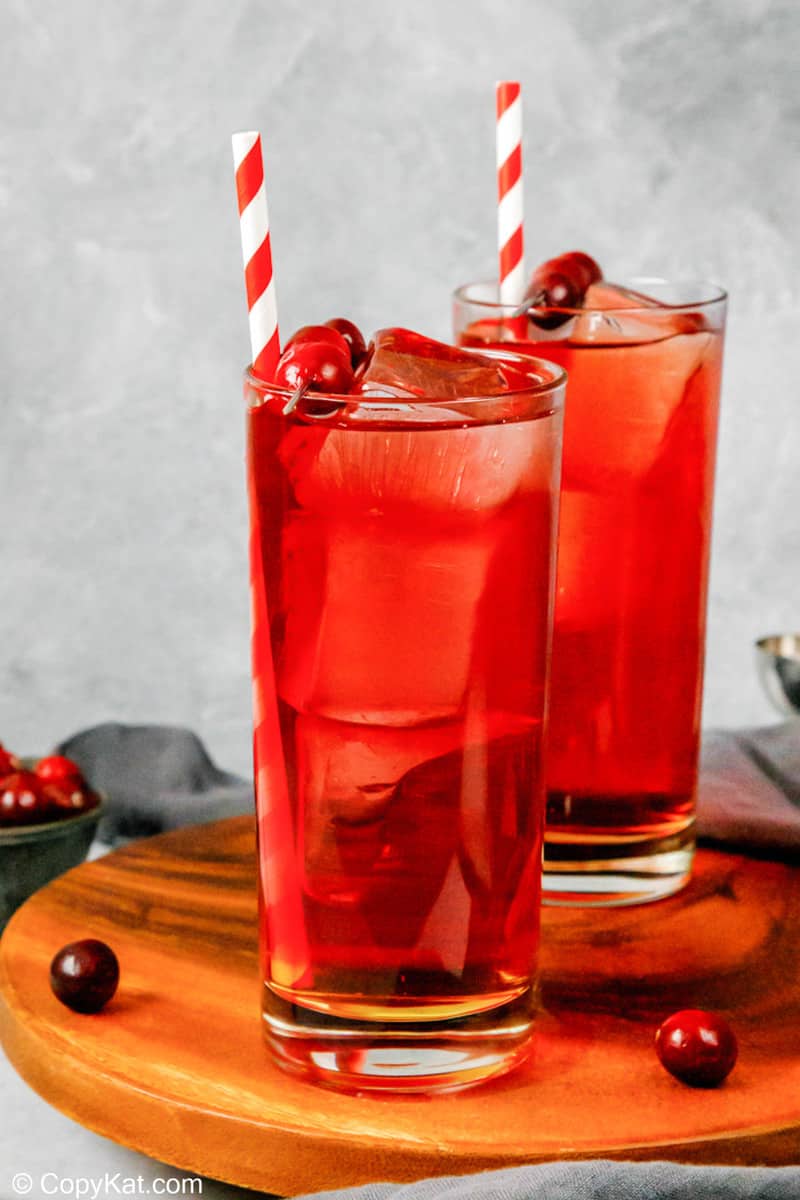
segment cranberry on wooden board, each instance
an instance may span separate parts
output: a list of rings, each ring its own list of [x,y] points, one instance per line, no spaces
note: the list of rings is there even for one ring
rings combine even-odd
[[[117,958],[112,949],[105,943],[96,939],[84,939],[66,945],[54,956],[50,968],[50,979],[52,991],[61,1002],[74,1011],[82,1013],[96,1013],[110,1000],[116,991],[119,979],[119,966]]]
[[[728,1075],[736,1062],[738,1051],[737,1039],[726,1019],[718,1014],[699,1009],[687,1009],[674,1013],[663,1022],[656,1034],[656,1050],[662,1064],[674,1077],[692,1086],[701,1087],[713,1087],[719,1085]]]

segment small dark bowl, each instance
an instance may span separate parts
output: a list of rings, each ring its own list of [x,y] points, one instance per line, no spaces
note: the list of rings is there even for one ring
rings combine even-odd
[[[91,809],[45,823],[6,827],[0,827],[0,932],[4,928],[14,911],[36,891],[66,871],[84,861],[94,837],[100,819],[107,807],[105,797],[101,794],[97,805]],[[36,760],[22,759],[22,765],[30,769]]]

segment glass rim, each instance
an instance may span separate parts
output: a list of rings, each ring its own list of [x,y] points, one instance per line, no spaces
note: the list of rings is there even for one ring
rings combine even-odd
[[[591,306],[576,307],[555,305],[540,306],[550,312],[558,312],[576,316],[582,314],[624,314],[631,315],[661,311],[671,314],[678,314],[711,308],[727,301],[728,293],[723,287],[710,281],[696,278],[670,280],[662,276],[633,276],[626,279],[608,282],[608,286],[624,288],[646,296],[642,289],[649,285],[676,287],[706,294],[705,298],[673,304],[661,302],[654,296],[648,304],[603,307]],[[483,288],[498,288],[497,280],[483,280],[470,281],[453,290],[453,299],[463,304],[507,317],[520,315],[520,305],[503,304],[498,300],[483,300],[469,295],[470,289]]]
[[[389,409],[401,413],[423,406],[427,409],[452,409],[454,405],[470,405],[476,408],[487,407],[501,403],[550,397],[549,410],[558,409],[564,401],[558,399],[558,393],[564,389],[567,381],[567,372],[557,364],[540,357],[511,351],[479,347],[457,347],[465,352],[481,357],[495,358],[519,366],[522,371],[542,376],[539,380],[531,379],[529,387],[504,391],[486,395],[468,395],[451,397],[431,396],[370,396],[315,392],[311,394],[314,401],[336,403],[338,412],[353,404],[367,416],[371,413],[386,413]],[[268,382],[253,372],[252,364],[248,364],[244,371],[245,383],[259,392],[288,400],[293,394],[292,390]],[[321,415],[316,420],[325,420]]]

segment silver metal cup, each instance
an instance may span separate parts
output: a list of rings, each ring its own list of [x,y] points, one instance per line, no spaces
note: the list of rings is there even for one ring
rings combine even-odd
[[[776,709],[783,714],[794,715],[800,714],[800,634],[779,634],[762,637],[755,644],[759,676],[767,695]]]

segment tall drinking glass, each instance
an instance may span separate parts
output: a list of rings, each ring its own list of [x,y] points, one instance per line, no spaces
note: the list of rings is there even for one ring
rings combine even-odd
[[[558,311],[549,328],[516,318],[499,304],[496,284],[475,284],[457,290],[454,299],[455,335],[461,346],[502,346],[548,358],[568,371],[549,731],[546,762],[547,792],[544,893],[548,902],[620,904],[655,899],[677,890],[688,880],[692,862],[714,465],[726,298],[721,289],[702,283],[675,284],[642,278],[620,288],[595,287],[583,309]]]
[[[425,399],[306,398],[288,417],[282,413],[288,395],[247,375],[248,465],[251,525],[256,792],[259,850],[264,1023],[273,1051],[284,1068],[339,1088],[425,1090],[460,1086],[507,1069],[525,1055],[535,1002],[544,793],[540,761],[549,659],[564,375],[558,367],[504,353],[526,373],[524,389],[498,396]]]

